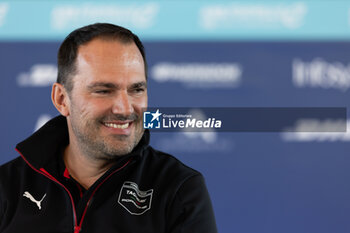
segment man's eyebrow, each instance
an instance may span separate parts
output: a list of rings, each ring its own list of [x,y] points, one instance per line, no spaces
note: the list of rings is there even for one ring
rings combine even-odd
[[[86,88],[90,89],[99,88],[103,87],[106,88],[117,88],[117,85],[116,85],[112,83],[100,82],[97,82],[93,83],[87,86],[89,87]]]

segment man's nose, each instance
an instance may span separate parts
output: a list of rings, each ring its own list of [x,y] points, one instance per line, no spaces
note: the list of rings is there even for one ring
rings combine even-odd
[[[133,108],[130,100],[130,96],[128,95],[127,91],[119,91],[114,100],[114,102],[112,112],[115,114],[121,114],[127,116],[133,113]]]

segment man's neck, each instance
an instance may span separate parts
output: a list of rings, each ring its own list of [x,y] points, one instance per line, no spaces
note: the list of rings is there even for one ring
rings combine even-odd
[[[102,160],[96,160],[82,154],[79,150],[75,150],[72,145],[68,145],[64,152],[63,157],[65,165],[70,175],[86,189],[90,188],[94,184],[111,166],[111,165]]]

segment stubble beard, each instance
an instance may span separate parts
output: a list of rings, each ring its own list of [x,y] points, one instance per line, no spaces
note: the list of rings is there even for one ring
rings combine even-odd
[[[98,119],[93,120],[93,119],[83,121],[83,120],[72,117],[71,122],[71,126],[74,134],[77,140],[78,146],[81,151],[90,158],[94,160],[113,160],[119,157],[127,154],[131,152],[137,145],[141,139],[144,132],[144,130],[140,121],[140,117],[135,114],[133,116],[127,117],[134,119],[133,123],[134,131],[129,135],[111,135],[101,136],[100,133],[103,126],[104,119],[116,118],[120,119],[122,116],[114,116],[102,117]]]

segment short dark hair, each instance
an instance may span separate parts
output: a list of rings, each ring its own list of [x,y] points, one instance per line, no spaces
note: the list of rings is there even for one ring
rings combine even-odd
[[[73,82],[70,76],[75,74],[76,70],[76,60],[79,46],[83,45],[96,38],[117,40],[123,43],[130,43],[134,42],[138,48],[143,58],[145,66],[145,70],[146,78],[147,80],[147,64],[145,54],[144,47],[142,43],[138,37],[129,30],[125,28],[113,24],[105,23],[97,23],[89,25],[77,29],[72,32],[65,38],[60,47],[58,53],[58,71],[57,82],[63,85],[69,93],[73,88]]]

